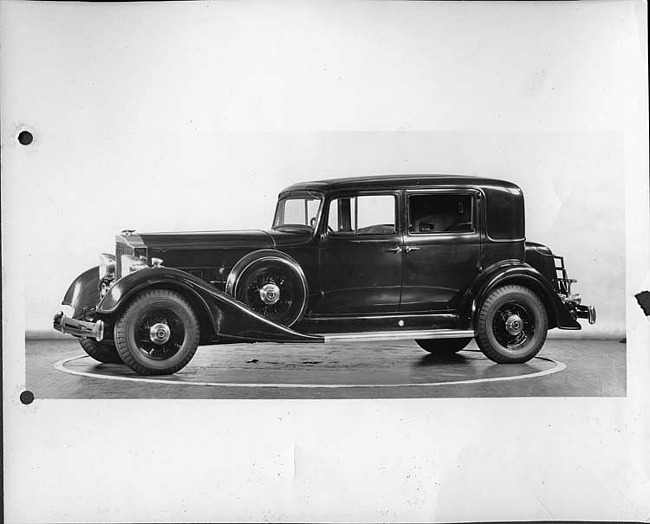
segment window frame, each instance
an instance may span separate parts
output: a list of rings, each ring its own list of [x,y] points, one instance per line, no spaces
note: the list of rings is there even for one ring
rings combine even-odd
[[[358,191],[332,194],[327,199],[323,211],[324,233],[328,238],[343,239],[362,239],[389,238],[401,235],[401,225],[400,220],[402,215],[400,211],[402,190],[372,190],[368,191]],[[393,197],[394,209],[394,232],[390,233],[358,233],[358,198],[367,196],[389,196]],[[336,200],[345,198],[356,199],[354,218],[356,229],[350,232],[329,231],[329,221],[332,202]]]
[[[410,237],[418,238],[427,237],[462,236],[477,235],[480,231],[478,202],[480,199],[480,190],[473,188],[442,188],[438,189],[432,188],[426,189],[406,190],[404,200],[404,234]],[[437,196],[448,195],[470,196],[471,200],[471,217],[472,229],[469,231],[463,231],[451,232],[447,231],[433,232],[422,232],[418,233],[410,231],[411,221],[411,215],[410,198],[413,196],[423,196],[425,195]]]

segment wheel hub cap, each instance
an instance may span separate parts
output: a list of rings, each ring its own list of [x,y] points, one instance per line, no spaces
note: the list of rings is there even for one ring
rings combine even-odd
[[[510,335],[515,336],[521,333],[523,329],[523,321],[519,315],[513,314],[508,317],[506,321],[506,330]]]
[[[272,283],[268,283],[262,287],[259,291],[260,297],[263,302],[268,305],[272,305],[277,303],[280,298],[280,290],[277,285]]]
[[[153,343],[160,345],[165,344],[169,340],[171,335],[171,331],[168,325],[163,323],[157,323],[150,327],[150,338]]]

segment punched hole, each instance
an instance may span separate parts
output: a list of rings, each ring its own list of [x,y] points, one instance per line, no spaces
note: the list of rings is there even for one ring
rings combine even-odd
[[[20,395],[20,400],[24,405],[28,405],[32,403],[34,400],[34,395],[31,391],[27,390],[23,391]]]
[[[33,141],[33,136],[31,132],[23,130],[25,131],[21,131],[18,135],[18,140],[21,144],[26,146],[32,143]]]

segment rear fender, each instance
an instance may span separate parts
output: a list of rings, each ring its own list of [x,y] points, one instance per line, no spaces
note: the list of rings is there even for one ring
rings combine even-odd
[[[124,277],[115,283],[98,305],[97,310],[98,314],[114,316],[119,313],[136,293],[149,289],[169,289],[177,291],[193,304],[201,321],[202,335],[201,339],[204,344],[213,341],[238,341],[247,342],[264,341],[287,342],[323,342],[324,338],[299,333],[272,322],[252,311],[245,305],[204,281],[186,272],[172,268],[159,267],[141,269]],[[206,334],[206,322],[212,333]]]
[[[549,328],[558,327],[562,329],[578,330],[582,327],[573,317],[560,299],[551,282],[538,271],[527,264],[517,261],[507,261],[488,268],[474,283],[465,295],[463,308],[468,319],[474,324],[476,319],[477,311],[492,291],[504,285],[520,285],[528,288],[537,293],[547,309]]]

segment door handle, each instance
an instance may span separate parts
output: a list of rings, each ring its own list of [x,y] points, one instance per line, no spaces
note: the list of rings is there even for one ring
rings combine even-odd
[[[412,251],[419,250],[420,248],[421,247],[411,246],[406,246],[405,250],[407,254],[408,253]]]
[[[385,251],[388,252],[394,253],[398,253],[402,251],[402,247],[401,246],[397,246],[395,247],[386,249]]]

